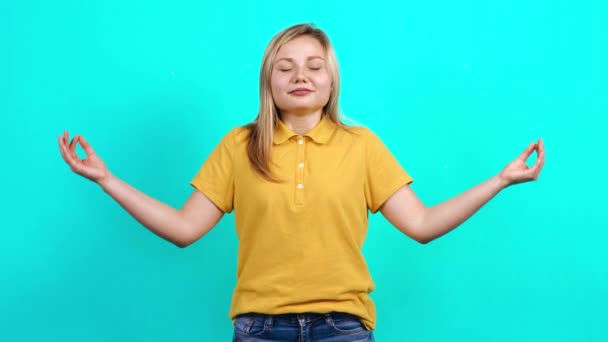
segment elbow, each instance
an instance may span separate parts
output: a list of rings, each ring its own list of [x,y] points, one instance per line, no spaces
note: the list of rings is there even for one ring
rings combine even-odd
[[[418,219],[415,231],[417,232],[417,241],[421,244],[425,245],[432,241],[437,237],[432,234],[432,229],[430,229],[428,220],[430,209],[431,208],[425,207],[424,208]]]
[[[426,244],[431,241],[433,239],[428,237],[423,234],[419,233],[420,230],[414,229],[413,230],[407,229],[400,229],[401,232],[413,240],[421,244]]]
[[[406,235],[415,241],[421,244],[426,244],[432,240],[419,233],[418,232],[417,230],[409,231],[405,230],[401,230],[404,235]]]
[[[183,234],[185,235],[181,237],[173,242],[177,247],[181,248],[185,248],[191,245],[192,244],[197,240],[193,238],[192,239],[192,234]],[[184,231],[190,232],[190,230],[186,230]]]
[[[181,240],[173,240],[175,241],[171,241],[174,245],[180,248],[184,248],[188,247],[191,243],[187,241]]]
[[[191,244],[187,243],[184,243],[176,242],[173,244],[180,248],[185,248],[189,246]]]
[[[194,242],[192,238],[190,237],[192,236],[190,227],[186,224],[184,224],[184,228],[180,231],[182,232],[179,237],[176,238],[171,242],[175,245],[180,248],[185,248],[189,246]]]
[[[415,233],[413,234],[416,241],[423,245],[427,244],[434,239],[433,238],[429,233],[428,235],[428,229],[424,229],[425,225],[423,224],[424,220],[422,219],[420,223],[418,224],[414,230]]]
[[[414,229],[414,234],[415,240],[421,244],[425,245],[426,244],[433,240],[433,238],[424,233],[428,231],[429,230],[425,229],[425,225],[426,209],[420,216],[418,220],[417,224]]]
[[[425,245],[429,243],[429,242],[433,240],[429,239],[419,238],[415,240],[421,244]]]
[[[434,238],[431,234],[426,234],[424,233],[428,231],[427,230],[421,229],[417,229],[415,235],[414,233],[415,240],[421,244],[427,244],[433,240],[434,240],[435,236]]]

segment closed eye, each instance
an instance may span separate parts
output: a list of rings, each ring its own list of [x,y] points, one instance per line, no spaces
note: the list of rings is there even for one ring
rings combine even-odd
[[[283,72],[291,71],[293,69],[278,69]],[[312,70],[319,70],[323,68],[319,67],[317,68],[309,68]]]

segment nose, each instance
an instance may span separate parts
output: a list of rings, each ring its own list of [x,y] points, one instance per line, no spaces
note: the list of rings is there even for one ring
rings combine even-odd
[[[304,71],[306,69],[304,68],[296,68],[297,71],[295,75],[295,80],[296,82],[301,81],[306,81],[307,77]]]

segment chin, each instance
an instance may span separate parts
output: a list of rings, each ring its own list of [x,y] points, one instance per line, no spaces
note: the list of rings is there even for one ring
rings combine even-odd
[[[305,106],[290,106],[288,107],[283,107],[278,109],[282,112],[287,112],[296,114],[301,113],[310,113],[310,112],[318,110],[320,108],[315,107]]]

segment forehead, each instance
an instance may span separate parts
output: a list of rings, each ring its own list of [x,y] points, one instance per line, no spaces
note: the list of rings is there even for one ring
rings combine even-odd
[[[309,36],[305,35],[293,39],[289,41],[279,48],[277,52],[276,59],[277,60],[281,58],[304,59],[311,56],[319,56],[325,59],[326,55],[325,50],[320,42],[316,38]]]

